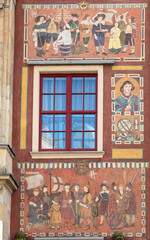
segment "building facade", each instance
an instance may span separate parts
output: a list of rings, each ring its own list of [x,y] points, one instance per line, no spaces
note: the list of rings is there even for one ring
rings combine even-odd
[[[27,235],[27,239],[87,239],[110,238],[114,232],[120,230],[127,238],[142,239],[149,239],[150,235],[149,225],[150,219],[149,202],[150,198],[149,161],[149,134],[150,130],[149,119],[150,115],[149,104],[150,99],[149,94],[149,4],[149,0],[123,1],[117,0],[99,1],[69,1],[65,0],[59,1],[20,0],[14,1],[2,2],[0,11],[2,31],[1,50],[1,107],[0,182],[0,219],[1,239],[14,239],[17,232],[22,231]]]

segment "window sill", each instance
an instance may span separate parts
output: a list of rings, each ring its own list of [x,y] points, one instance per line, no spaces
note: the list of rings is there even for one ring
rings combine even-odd
[[[34,159],[65,159],[80,158],[84,158],[88,159],[95,158],[103,158],[103,157],[105,153],[104,151],[70,151],[66,152],[68,151],[61,152],[63,151],[59,152],[57,151],[53,152],[49,152],[45,151],[47,152],[30,152],[30,154],[33,160]]]

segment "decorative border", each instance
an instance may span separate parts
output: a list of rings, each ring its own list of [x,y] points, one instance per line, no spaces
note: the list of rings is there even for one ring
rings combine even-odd
[[[27,143],[27,109],[28,103],[27,105],[28,99],[28,67],[22,67],[22,71],[21,84],[21,101],[20,118],[20,149],[26,149]]]
[[[121,112],[115,112],[115,79],[116,77],[123,78],[126,76],[130,78],[135,78],[133,77],[139,78],[140,92],[140,111],[135,111],[132,115],[136,117],[137,116],[141,117],[140,118],[140,124],[139,122],[140,128],[140,132],[143,132],[141,135],[140,133],[140,139],[139,141],[135,141],[132,143],[137,144],[143,144],[144,142],[144,100],[144,89],[143,91],[144,85],[144,79],[142,74],[113,74],[111,78],[111,98],[112,102],[111,106],[112,112],[112,143],[115,144],[122,144],[122,141],[116,141],[115,138],[115,120],[116,116],[121,116]],[[125,114],[121,117],[126,116],[131,116],[131,112],[125,112]],[[123,144],[130,144],[133,142],[129,141],[124,141]]]
[[[88,164],[89,168],[137,168],[137,169],[141,168],[141,202],[142,200],[141,209],[141,216],[142,214],[141,222],[142,226],[141,233],[135,233],[137,234],[129,233],[124,233],[125,237],[136,237],[140,238],[142,237],[146,237],[146,168],[149,168],[149,162],[89,162]],[[74,168],[74,162],[62,163],[58,162],[52,163],[44,162],[46,163],[35,163],[27,162],[22,163],[18,162],[17,164],[17,168],[21,170],[20,194],[20,231],[24,231],[24,210],[25,204],[24,200],[25,190],[24,184],[25,180],[25,169],[57,169],[57,168],[61,169],[66,168],[71,169],[69,168]],[[75,232],[77,233],[65,233],[67,234],[61,233],[47,233],[49,234],[43,233],[37,233],[27,234],[27,236],[34,237],[56,237],[56,239],[62,237],[68,237],[68,238],[73,236],[76,237],[108,237],[112,236],[113,233],[108,234],[106,233],[96,233],[98,232],[90,233],[79,233]]]
[[[24,9],[79,9],[80,7],[80,5],[78,4],[23,4],[22,7]],[[145,8],[149,5],[145,3],[140,3],[138,4],[88,4],[88,8],[92,9],[95,8],[112,8],[110,9],[115,8]],[[85,3],[87,4],[86,1]]]
[[[28,61],[28,25],[29,23],[28,10],[31,9],[78,9],[82,10],[91,9],[105,9],[126,8],[130,8],[135,9],[140,8],[141,10],[141,56],[136,58],[132,57],[116,58],[115,57],[111,58],[103,58],[106,60],[114,60],[117,62],[122,62],[120,61],[129,62],[140,62],[145,61],[145,7],[146,9],[148,5],[147,3],[131,4],[90,4],[85,1],[82,2],[78,4],[24,4],[22,5],[22,9],[24,9],[24,39],[23,58],[23,62],[27,63]],[[86,4],[86,8],[84,9],[82,7],[82,3]],[[35,59],[29,59],[32,60],[38,60],[37,58]],[[40,60],[46,60],[41,58]],[[91,59],[89,58],[84,58],[87,59]],[[98,59],[96,58],[91,58],[94,59]],[[60,59],[63,60],[63,58]]]

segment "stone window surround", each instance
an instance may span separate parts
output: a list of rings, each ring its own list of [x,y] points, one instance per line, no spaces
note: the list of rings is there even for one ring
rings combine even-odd
[[[33,87],[33,109],[32,132],[32,150],[30,153],[32,158],[35,159],[51,159],[62,158],[60,159],[67,158],[102,158],[104,154],[103,147],[103,65],[77,65],[71,66],[73,65],[55,66],[57,65],[53,66],[34,66]],[[97,74],[98,82],[98,97],[97,120],[97,151],[62,151],[48,151],[42,152],[44,151],[39,151],[39,111],[40,79],[40,74],[49,74],[51,73],[95,73]]]

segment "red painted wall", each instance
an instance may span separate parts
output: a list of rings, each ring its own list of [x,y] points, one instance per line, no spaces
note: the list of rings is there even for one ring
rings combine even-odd
[[[12,147],[16,155],[13,161],[13,174],[18,183],[20,183],[20,171],[17,167],[17,162],[34,162],[30,156],[30,152],[32,149],[32,116],[33,94],[33,66],[29,66],[28,91],[28,101],[27,124],[27,150],[20,150],[19,143],[20,145],[20,110],[21,88],[21,75],[22,67],[28,65],[25,63],[23,63],[23,49],[24,17],[23,13],[22,4],[38,4],[42,2],[38,0],[35,1],[31,0],[21,1],[17,1],[16,5],[15,26],[15,48],[14,65],[13,102],[13,130],[12,134],[13,138],[13,142]],[[149,107],[150,99],[150,84],[149,77],[150,73],[149,69],[150,55],[150,45],[149,41],[150,35],[150,9],[149,4],[146,10],[146,26],[145,30],[146,38],[146,56],[144,62],[116,62],[115,65],[143,65],[143,71],[138,71],[138,74],[143,74],[144,78],[144,144],[140,145],[136,145],[132,144],[128,145],[115,145],[111,143],[111,75],[113,74],[120,73],[120,71],[112,71],[111,66],[109,65],[104,65],[104,104],[103,108],[104,112],[103,117],[103,148],[105,152],[103,159],[97,159],[97,161],[112,162],[111,153],[112,148],[144,148],[144,157],[143,161],[149,162],[149,156],[150,152],[149,148],[150,128],[150,105]],[[13,193],[12,198],[11,235],[11,239],[13,239],[16,233],[19,229],[20,224],[19,221],[20,194],[19,189]],[[150,222],[150,169],[147,169],[147,184],[146,182],[147,190],[146,198],[147,202],[147,238],[145,239],[150,239],[150,230],[149,226]],[[150,1],[141,1],[138,0],[134,1],[126,1],[126,3],[150,3]],[[111,1],[107,0],[107,4],[124,3],[124,1]],[[70,1],[55,1],[56,4],[70,3]],[[93,0],[88,3],[106,3],[106,1],[99,1]],[[41,4],[50,4],[50,1],[44,0]],[[137,71],[123,71],[128,74],[131,73],[137,73]],[[72,3],[76,3],[81,1],[72,0]],[[36,162],[42,162],[37,159]],[[130,160],[133,162],[139,160]],[[125,160],[119,160],[120,162]],[[47,161],[51,162],[52,160]]]

